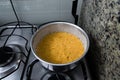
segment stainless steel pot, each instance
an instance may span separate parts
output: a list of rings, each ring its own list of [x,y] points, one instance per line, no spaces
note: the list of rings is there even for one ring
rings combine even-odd
[[[42,26],[38,29],[38,30],[33,36],[31,41],[31,45],[30,43],[32,51],[36,58],[39,59],[40,63],[41,61],[42,66],[43,66],[48,69],[52,71],[61,71],[59,72],[67,71],[71,69],[72,69],[78,65],[80,60],[84,57],[88,50],[89,46],[89,39],[87,35],[84,31],[85,30],[83,30],[78,26],[71,23],[65,22],[54,22],[46,24]],[[41,39],[46,35],[53,32],[61,32],[59,31],[71,33],[77,36],[82,42],[84,46],[85,50],[83,56],[78,59],[72,62],[65,64],[56,64],[45,61],[39,57],[37,55],[35,50],[36,46]]]

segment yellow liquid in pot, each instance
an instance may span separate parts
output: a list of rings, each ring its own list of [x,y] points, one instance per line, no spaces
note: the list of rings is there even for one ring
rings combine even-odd
[[[45,38],[44,36],[42,40],[40,40],[36,47],[36,51],[37,55],[38,56],[42,59],[48,62],[54,63],[57,64],[63,64],[67,63],[72,62],[77,59],[81,57],[82,56],[84,52],[84,48],[82,43],[81,40],[74,35],[66,32],[53,32],[55,33],[51,33],[45,36]]]

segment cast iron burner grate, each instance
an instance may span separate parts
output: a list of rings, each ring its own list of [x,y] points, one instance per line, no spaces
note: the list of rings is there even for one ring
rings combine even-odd
[[[26,80],[91,80],[88,70],[86,60],[84,59],[82,59],[79,65],[73,69],[65,72],[57,72],[51,71],[43,67],[38,59],[32,60],[34,59],[30,59],[33,61],[28,65],[26,75]],[[36,72],[37,74],[38,75],[35,74]]]
[[[33,36],[33,34],[37,29],[37,27],[29,23],[22,21],[19,22],[20,26],[18,26],[18,22],[16,21],[17,22],[12,22],[5,24],[1,25],[0,28],[0,80],[1,80],[12,74],[14,72],[19,70],[19,68],[22,68],[23,68],[23,69],[20,74],[20,76],[19,74],[20,80],[23,80],[23,75],[24,77],[25,70],[29,57],[31,51],[29,45],[29,41],[32,34]],[[22,64],[22,67],[21,66]]]
[[[71,80],[71,79],[67,74],[63,73],[50,72],[46,73],[42,78],[42,80]]]
[[[10,63],[13,59],[15,55],[12,48],[11,47],[3,46],[5,47],[0,47],[0,66],[5,66]]]

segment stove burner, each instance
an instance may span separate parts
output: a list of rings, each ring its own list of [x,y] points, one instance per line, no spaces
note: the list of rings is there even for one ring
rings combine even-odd
[[[64,73],[59,73],[49,72],[43,76],[42,80],[71,80],[71,79],[68,75]]]
[[[3,46],[5,47],[0,47],[0,66],[5,66],[11,62],[13,60],[14,56],[13,49],[11,47]]]

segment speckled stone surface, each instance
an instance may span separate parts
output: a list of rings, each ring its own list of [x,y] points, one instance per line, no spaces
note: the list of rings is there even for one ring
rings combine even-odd
[[[90,61],[91,67],[93,64],[93,70],[96,69],[96,71],[93,71],[95,79],[98,80],[120,80],[120,11],[120,0],[83,0],[82,11],[81,10],[80,24],[82,27],[88,34],[89,35],[91,44],[90,49],[88,55],[88,61]]]

